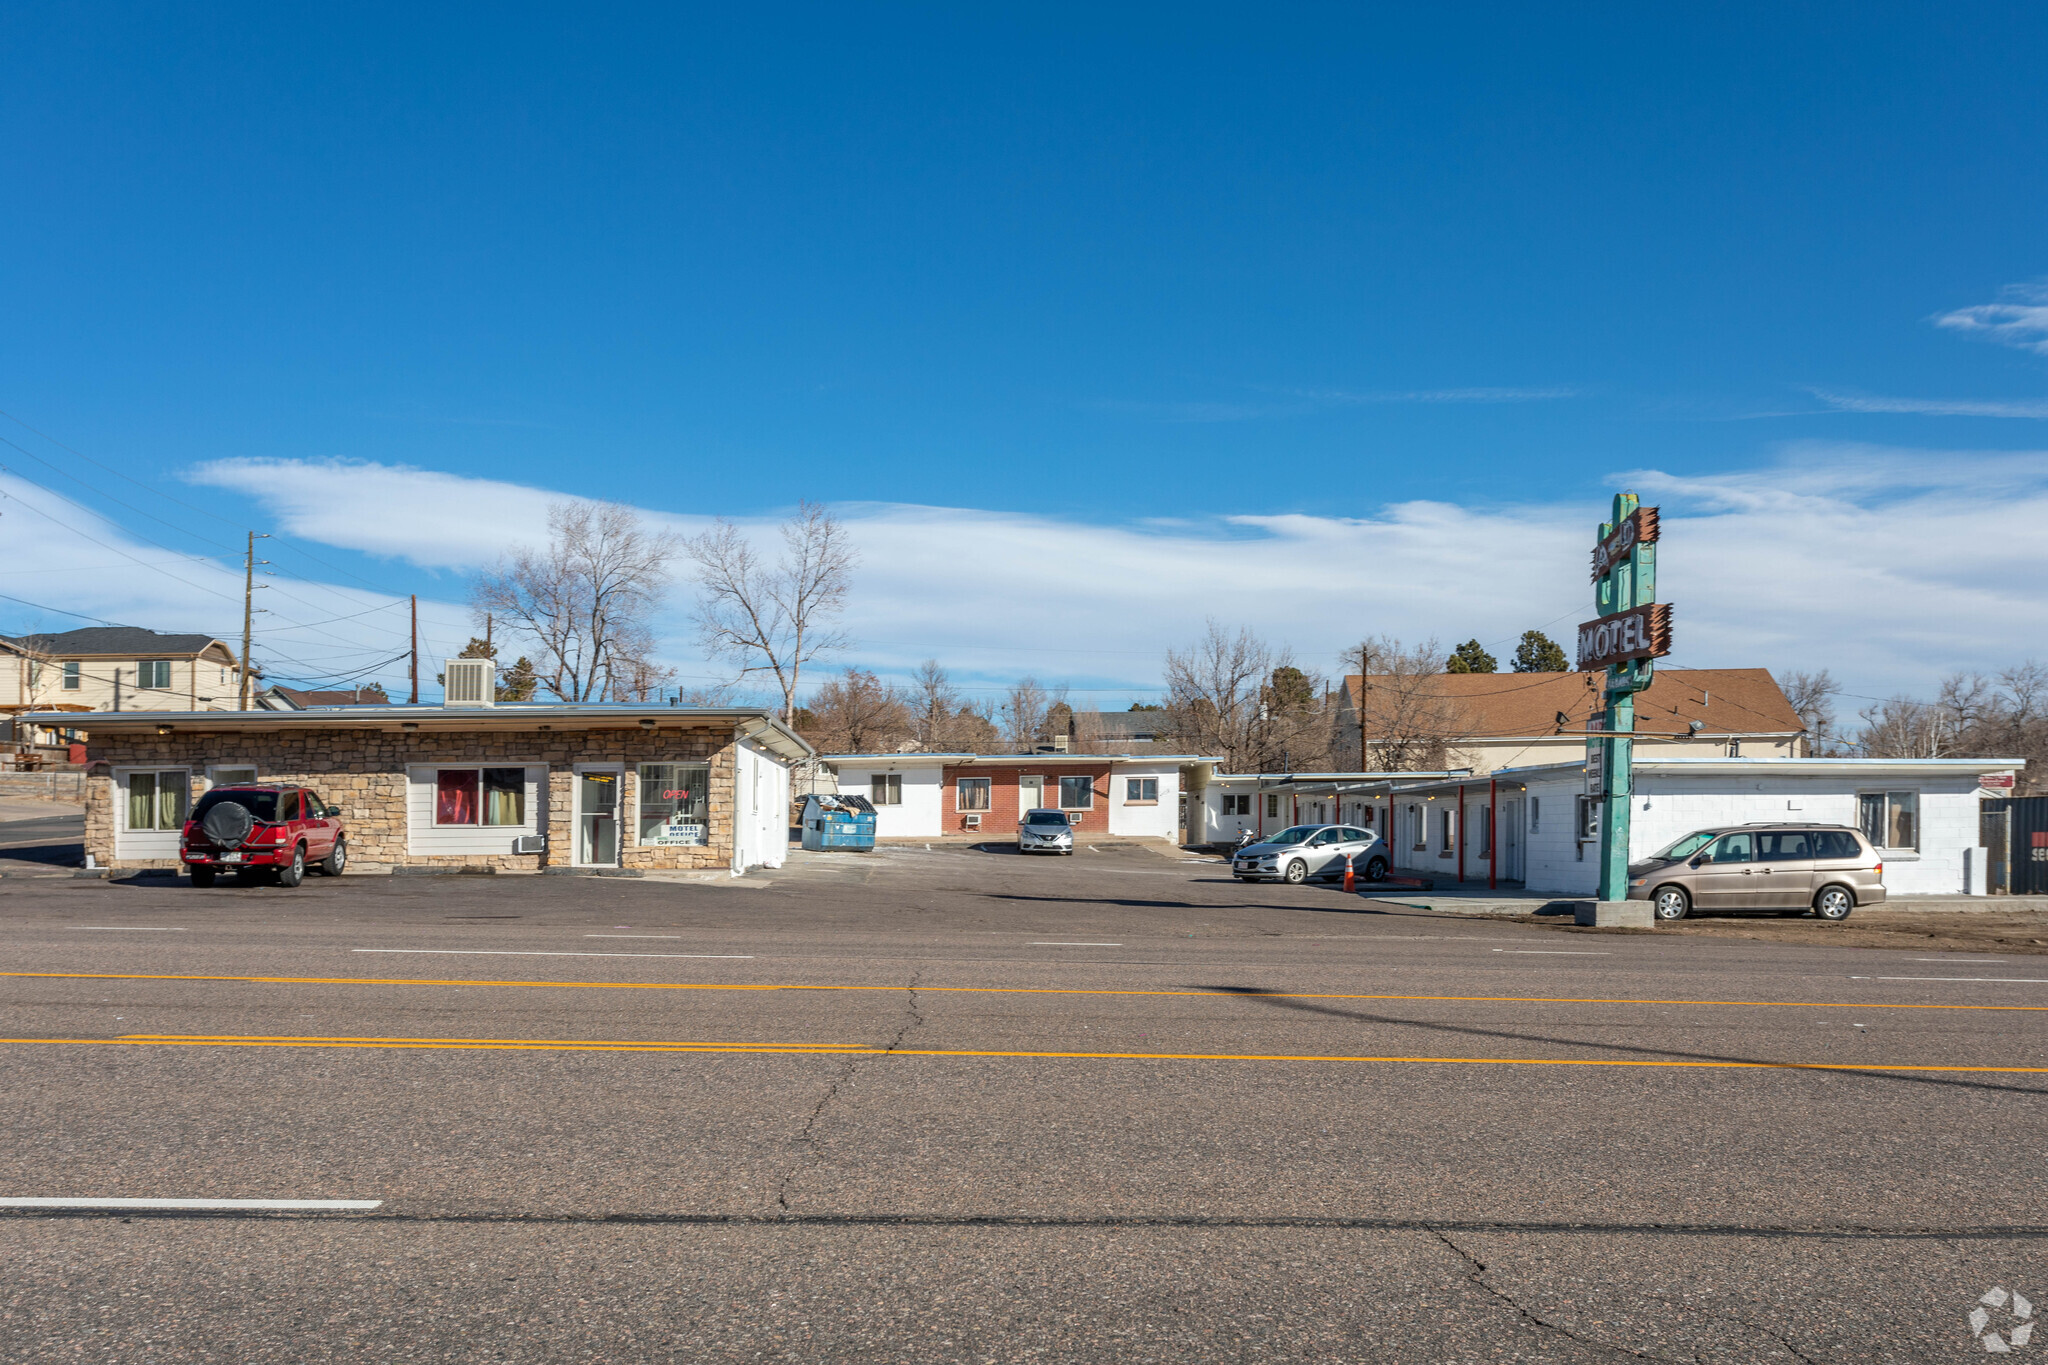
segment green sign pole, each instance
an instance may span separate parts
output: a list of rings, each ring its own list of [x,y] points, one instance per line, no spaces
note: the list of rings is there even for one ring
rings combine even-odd
[[[1634,694],[1650,686],[1654,671],[1653,660],[1646,658],[1605,667],[1605,733],[1606,759],[1601,765],[1604,783],[1600,801],[1600,867],[1598,899],[1605,902],[1626,900],[1628,888],[1633,740],[1635,725]],[[1655,601],[1656,543],[1637,540],[1624,556],[1618,556],[1596,584],[1596,612],[1604,618],[1650,605]],[[1613,499],[1612,519],[1600,528],[1603,542],[1638,507],[1639,501],[1633,493],[1621,493]]]

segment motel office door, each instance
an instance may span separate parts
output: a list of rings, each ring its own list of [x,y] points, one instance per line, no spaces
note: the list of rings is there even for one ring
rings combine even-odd
[[[1040,775],[1019,777],[1019,815],[1028,810],[1044,808],[1044,777]]]
[[[622,774],[620,770],[578,771],[576,779],[574,866],[613,867],[619,865],[619,802]]]

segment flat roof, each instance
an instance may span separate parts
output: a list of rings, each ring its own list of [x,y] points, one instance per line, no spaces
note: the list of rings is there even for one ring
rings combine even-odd
[[[1630,766],[1636,775],[1676,775],[1680,774],[1791,777],[1841,775],[1903,775],[1968,776],[2023,768],[2026,760],[2013,758],[1953,758],[1931,759],[1740,757],[1708,756],[1636,759]],[[1573,775],[1583,772],[1585,762],[1579,761],[1500,769],[1469,780],[1476,782],[1498,779],[1520,781],[1536,777]],[[1425,786],[1457,785],[1455,780],[1426,782]]]
[[[1163,754],[1093,754],[1065,752],[1004,754],[946,753],[904,753],[826,754],[819,756],[826,763],[876,766],[886,764],[961,766],[1001,766],[1122,763],[1214,763],[1222,760],[1212,756]]]
[[[766,708],[611,704],[525,704],[466,707],[389,704],[332,707],[312,710],[178,711],[33,712],[19,718],[23,721],[119,733],[158,730],[201,732],[375,729],[381,731],[512,731],[682,728],[701,724],[732,725],[779,755],[794,760],[814,755],[811,745]]]

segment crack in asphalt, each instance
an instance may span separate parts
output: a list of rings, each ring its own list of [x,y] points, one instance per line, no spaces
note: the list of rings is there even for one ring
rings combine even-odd
[[[801,1153],[778,1182],[774,1205],[785,1215],[792,1214],[788,1199],[791,1188],[803,1173],[823,1163],[823,1155],[813,1135],[820,1120],[859,1067],[863,1056],[887,1055],[899,1050],[910,1031],[926,1023],[916,994],[921,971],[914,971],[905,987],[907,994],[905,1016],[892,1038],[876,1053],[848,1056],[808,1117],[794,1141]]]
[[[1585,1336],[1541,1316],[1504,1291],[1485,1281],[1487,1266],[1455,1241],[1439,1227],[1431,1226],[1425,1229],[1468,1267],[1466,1278],[1468,1283],[1506,1306],[1532,1327],[1557,1334],[1578,1344],[1640,1360],[1670,1364],[1670,1357],[1655,1356],[1616,1344]]]
[[[1819,1362],[1796,1347],[1787,1336],[1773,1329],[1727,1313],[1722,1313],[1714,1315],[1736,1323],[1749,1330],[1776,1341],[1797,1361],[1804,1365],[1819,1365]]]

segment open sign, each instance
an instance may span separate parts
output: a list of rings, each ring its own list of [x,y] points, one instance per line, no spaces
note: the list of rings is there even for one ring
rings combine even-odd
[[[687,801],[691,799],[692,794],[689,789],[663,789],[660,794],[662,800],[678,800]]]

